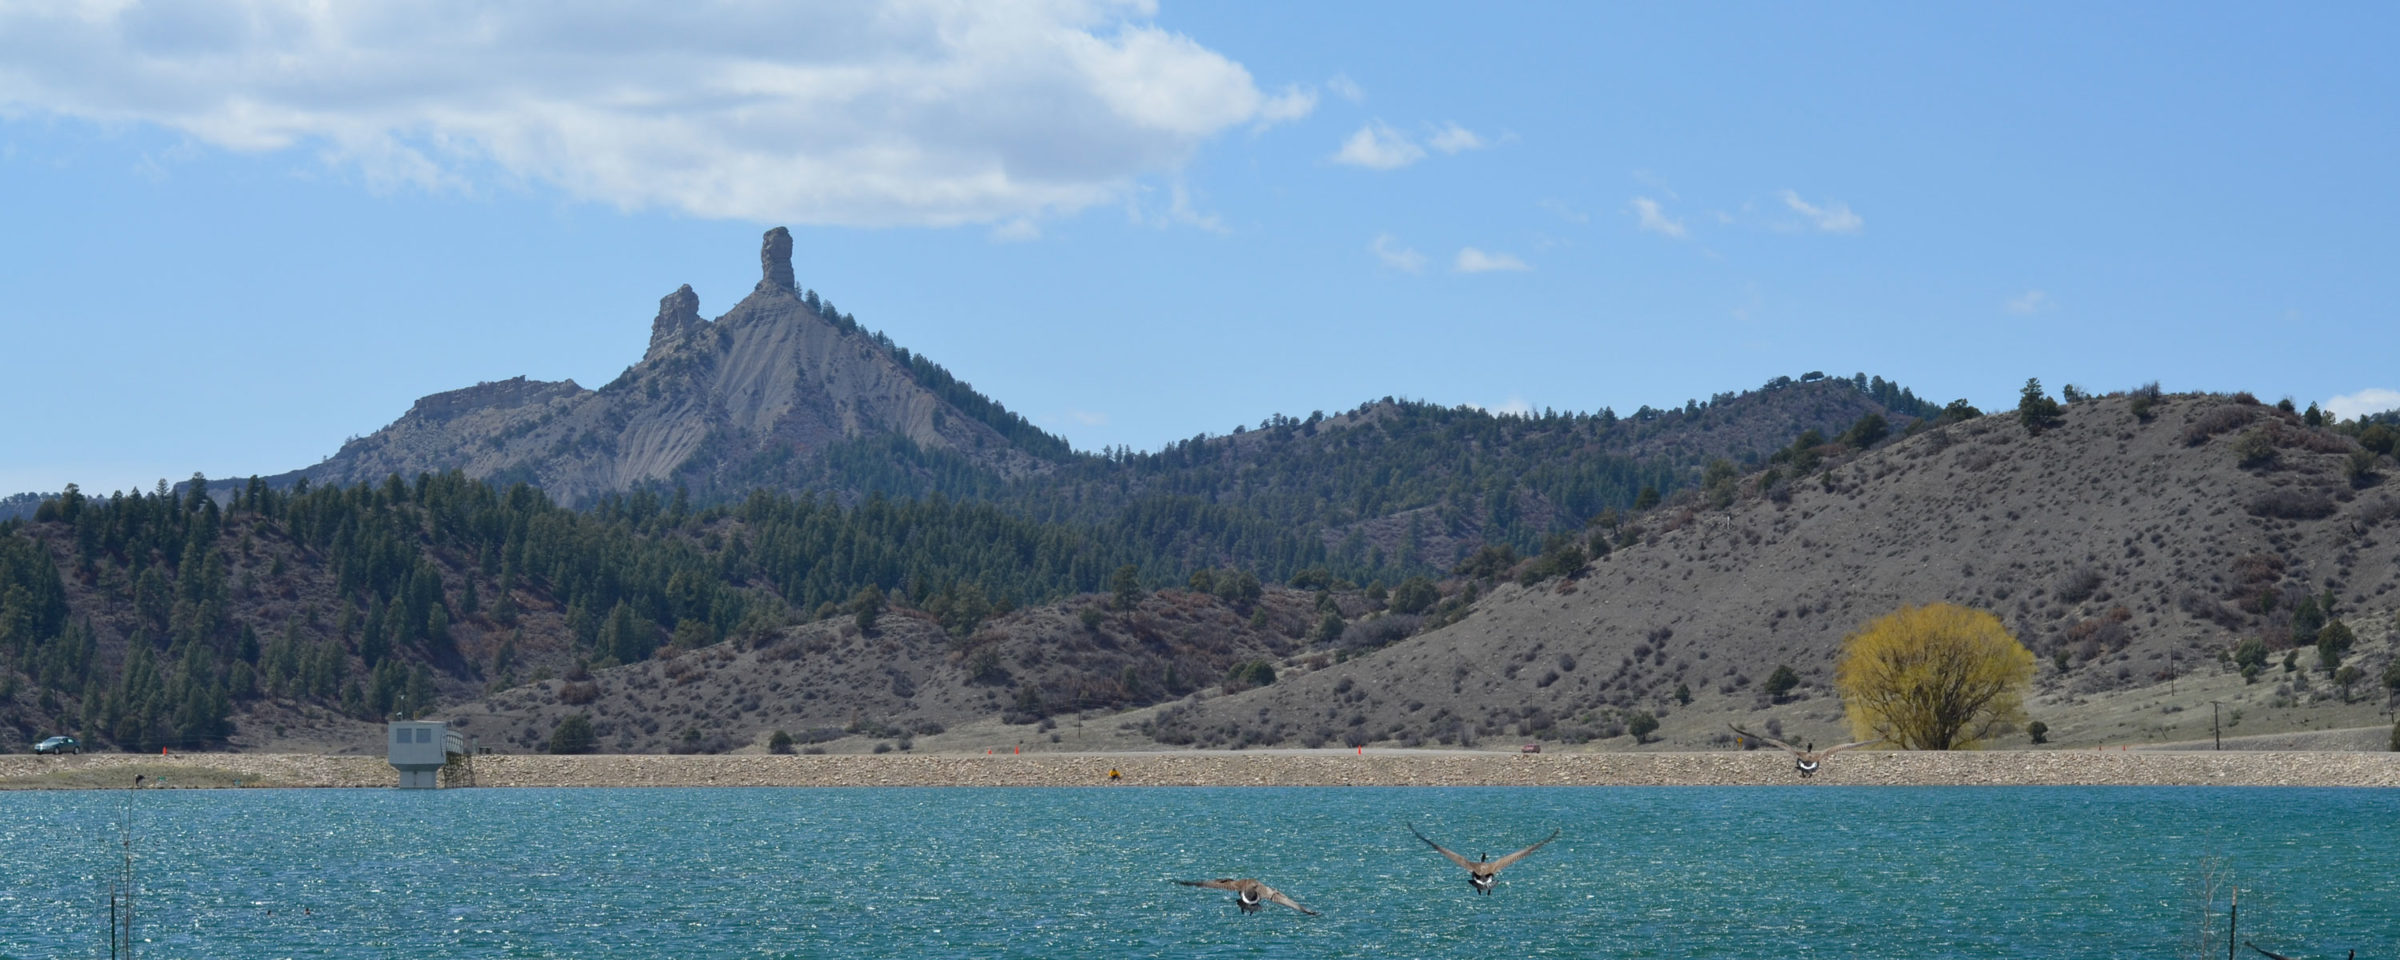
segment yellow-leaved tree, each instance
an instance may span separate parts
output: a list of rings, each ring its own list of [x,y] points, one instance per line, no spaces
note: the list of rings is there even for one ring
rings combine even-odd
[[[1935,750],[1968,749],[2024,720],[2022,697],[2034,673],[2034,658],[1991,613],[1945,603],[1902,608],[1873,621],[1846,637],[1835,679],[1852,726],[1859,739],[1882,737],[1903,748]]]

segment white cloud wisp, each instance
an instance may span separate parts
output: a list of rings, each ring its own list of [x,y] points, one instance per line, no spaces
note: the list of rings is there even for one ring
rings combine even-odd
[[[1433,135],[1429,142],[1433,148],[1447,154],[1455,154],[1470,150],[1481,149],[1487,145],[1486,141],[1479,135],[1453,122],[1447,124]]]
[[[1653,232],[1676,239],[1684,239],[1688,232],[1683,221],[1666,216],[1657,202],[1649,197],[1637,196],[1630,201],[1637,215],[1639,228],[1645,231]]]
[[[1506,272],[1528,271],[1533,268],[1515,255],[1503,252],[1486,252],[1472,246],[1462,248],[1457,255],[1454,267],[1457,272],[1464,273]]]
[[[1841,201],[1829,201],[1821,206],[1804,201],[1795,191],[1787,189],[1781,192],[1781,196],[1787,207],[1803,216],[1818,230],[1831,233],[1854,234],[1863,229],[1863,220]]]
[[[1378,234],[1369,248],[1385,266],[1413,274],[1421,272],[1427,259],[1415,249],[1404,246],[1390,234]]]
[[[162,127],[233,152],[309,149],[374,185],[474,190],[482,181],[547,183],[578,199],[629,209],[661,208],[704,218],[851,226],[998,224],[1067,213],[1126,198],[1143,178],[1179,169],[1201,144],[1232,128],[1292,121],[1313,111],[1317,94],[1294,86],[1269,96],[1237,61],[1151,23],[1146,0],[1073,0],[1019,5],[891,2],[792,6],[716,0],[670,5],[489,5],[452,0],[384,4],[257,0],[231,4],[0,5],[0,111]]]
[[[1363,126],[1344,142],[1332,159],[1338,163],[1378,170],[1393,170],[1416,163],[1428,154],[1408,137],[1379,121]]]

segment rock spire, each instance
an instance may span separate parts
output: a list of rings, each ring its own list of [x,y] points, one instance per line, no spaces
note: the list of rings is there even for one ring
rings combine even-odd
[[[792,254],[792,240],[789,232],[785,227],[779,226],[765,233],[761,251],[762,279],[757,288],[758,292],[766,292],[774,288],[796,293],[796,283],[791,260]]]
[[[654,352],[663,344],[688,331],[705,325],[698,312],[699,298],[687,283],[662,299],[650,339],[649,350]]]

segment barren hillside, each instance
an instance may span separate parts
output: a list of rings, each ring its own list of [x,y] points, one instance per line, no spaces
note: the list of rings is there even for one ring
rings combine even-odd
[[[2360,639],[2350,656],[2372,678],[2391,657],[2396,541],[2388,529],[2400,500],[2378,475],[2351,476],[2353,441],[2254,402],[2205,395],[2159,398],[2143,420],[2124,396],[2075,404],[2059,427],[2033,436],[2011,416],[1989,416],[1908,436],[1762,495],[1755,475],[1729,509],[1674,504],[1640,520],[1636,544],[1599,559],[1579,578],[1499,585],[1466,620],[1351,661],[1236,695],[1191,700],[1135,718],[1163,742],[1212,744],[1344,742],[1454,743],[1499,737],[1574,741],[1623,736],[1623,717],[1640,710],[1662,717],[1664,743],[1685,748],[1723,741],[1725,722],[1792,724],[1792,736],[1830,741],[1847,733],[1828,686],[1843,635],[1899,605],[1946,601],[1994,610],[2041,659],[2035,718],[2093,715],[2089,739],[2123,738],[2129,729],[2207,736],[2210,698],[2244,697],[2251,727],[2308,725],[2353,713],[2368,724],[2383,700],[2373,680],[2356,690],[2364,703],[2345,706],[2307,649],[2289,674],[2279,664],[2293,640],[2292,611],[2326,592]],[[2257,684],[2244,684],[2219,657],[2247,635],[2265,639],[2276,660]],[[1772,703],[1760,685],[1779,664],[1803,678],[1787,703]],[[2102,723],[2096,703],[2150,705],[2162,718],[2136,724],[2119,715]]]

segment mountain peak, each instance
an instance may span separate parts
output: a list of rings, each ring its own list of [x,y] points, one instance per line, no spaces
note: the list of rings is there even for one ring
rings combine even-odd
[[[454,468],[476,477],[535,483],[560,503],[575,504],[645,485],[687,484],[694,492],[741,492],[760,484],[849,490],[861,484],[827,465],[825,458],[859,444],[902,443],[997,477],[1039,469],[1043,457],[1065,453],[1065,444],[1038,431],[929,362],[900,350],[883,338],[802,300],[795,284],[790,231],[779,226],[763,235],[758,289],[714,321],[701,317],[698,297],[688,284],[661,298],[645,356],[600,390],[519,380],[429,396],[406,416],[303,472],[318,482],[349,482]],[[873,483],[892,483],[891,469],[878,466]]]
[[[792,238],[787,228],[779,226],[766,232],[763,239],[761,255],[762,277],[755,292],[764,293],[774,290],[796,293],[796,282],[792,264]]]
[[[698,313],[699,298],[689,285],[685,284],[661,299],[658,313],[653,325],[648,353],[655,356],[663,345],[676,339],[688,331],[707,326]]]

